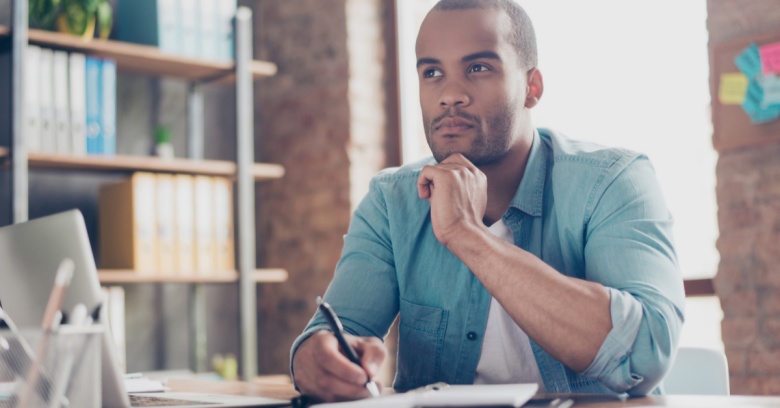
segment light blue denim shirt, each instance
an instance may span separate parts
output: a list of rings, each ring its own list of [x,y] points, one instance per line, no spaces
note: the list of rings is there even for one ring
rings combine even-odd
[[[552,131],[541,129],[535,134],[525,173],[503,220],[513,233],[515,245],[533,254],[564,275],[604,284],[609,289],[612,327],[591,365],[580,374],[564,366],[531,340],[532,349],[547,393],[625,393],[636,395],[655,393],[675,354],[683,319],[684,292],[672,238],[673,218],[665,205],[652,165],[646,156],[623,149],[606,148],[590,143],[574,141]],[[369,192],[355,212],[345,239],[342,256],[325,296],[343,322],[346,331],[359,336],[384,337],[400,311],[400,327],[395,390],[403,391],[439,381],[455,384],[471,384],[474,380],[492,296],[470,270],[435,238],[431,225],[429,202],[418,197],[416,181],[423,165],[436,163],[432,160],[383,171],[372,179]],[[302,341],[326,325],[322,317],[316,313],[303,333],[293,344],[291,357]]]

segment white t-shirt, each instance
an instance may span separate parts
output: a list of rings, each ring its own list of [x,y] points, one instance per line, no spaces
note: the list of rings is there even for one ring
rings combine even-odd
[[[501,305],[492,297],[480,358],[474,380],[474,384],[538,383],[540,392],[544,392],[545,390],[528,337],[524,332],[512,319]],[[502,219],[489,227],[490,232],[507,242],[514,243],[512,231],[505,225]]]

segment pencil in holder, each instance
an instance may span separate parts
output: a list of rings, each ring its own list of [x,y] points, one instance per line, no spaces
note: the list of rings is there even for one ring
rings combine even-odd
[[[5,330],[0,330],[0,408],[34,407],[51,408],[73,407],[86,408],[99,407],[101,402],[101,345],[100,338],[103,328],[99,326],[73,326],[63,325],[55,332],[44,332],[40,330],[15,333]]]

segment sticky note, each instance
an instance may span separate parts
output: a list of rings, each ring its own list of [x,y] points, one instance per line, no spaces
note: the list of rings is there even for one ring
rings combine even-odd
[[[741,70],[744,75],[750,79],[754,78],[760,74],[762,68],[758,45],[752,43],[742,51],[735,59],[735,65]]]
[[[761,108],[769,108],[775,105],[780,106],[780,77],[773,75],[766,75],[759,78],[758,81],[763,91],[763,96],[761,100]]]
[[[762,103],[765,94],[764,89],[761,85],[758,80],[750,80],[748,86],[742,106],[743,110],[748,114],[752,123],[759,124],[770,122],[780,117],[780,105],[772,105],[767,108],[762,107]]]
[[[775,74],[780,74],[780,41],[775,43],[769,44],[759,47],[759,53],[761,62],[762,72],[764,75]]]
[[[719,100],[722,105],[740,105],[744,101],[746,92],[748,87],[748,79],[743,73],[726,73],[721,75],[718,94]]]
[[[780,117],[780,107],[774,109],[767,109],[761,110],[755,114],[750,116],[751,122],[755,124],[761,124],[770,122],[776,120]]]

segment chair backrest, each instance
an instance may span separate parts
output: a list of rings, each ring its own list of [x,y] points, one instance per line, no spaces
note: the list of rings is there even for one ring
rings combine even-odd
[[[729,378],[727,360],[724,352],[716,349],[693,347],[680,347],[675,360],[669,372],[663,382],[666,393],[678,395],[729,395]]]

